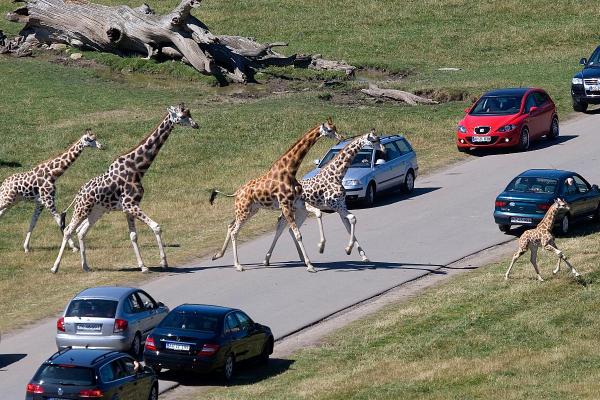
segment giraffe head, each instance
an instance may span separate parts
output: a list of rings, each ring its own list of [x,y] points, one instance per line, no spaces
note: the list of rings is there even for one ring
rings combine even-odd
[[[176,106],[172,106],[168,108],[169,118],[174,124],[178,124],[182,126],[190,127],[198,130],[199,126],[192,118],[189,109],[185,107],[184,103],[180,103],[180,104]]]
[[[556,208],[560,211],[561,210],[569,211],[570,209],[570,207],[567,202],[560,198],[557,198],[555,201]]]
[[[94,132],[90,129],[88,129],[90,128],[86,129],[85,133],[81,138],[81,143],[84,147],[88,147],[100,149],[103,149],[104,147],[101,143],[96,140],[96,136]]]
[[[343,140],[342,139],[341,135],[337,132],[337,129],[335,125],[334,125],[331,117],[328,117],[327,122],[326,122],[320,126],[320,137],[327,137],[332,139],[341,140]]]
[[[374,150],[379,151],[385,153],[386,149],[385,148],[381,143],[380,141],[380,137],[376,135],[376,131],[373,127],[370,132],[362,136],[362,144],[363,146],[368,144],[372,146]]]

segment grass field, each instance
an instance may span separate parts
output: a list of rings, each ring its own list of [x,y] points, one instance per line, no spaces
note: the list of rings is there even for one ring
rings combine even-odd
[[[598,332],[600,328],[600,273],[597,268],[599,233],[600,226],[596,225],[572,238],[559,240],[558,244],[583,277],[576,281],[564,266],[559,275],[551,276],[557,258],[547,252],[538,261],[546,282],[537,282],[527,254],[519,260],[509,281],[504,281],[504,274],[510,259],[450,279],[441,286],[429,290],[409,301],[390,305],[380,312],[351,324],[325,339],[320,346],[301,351],[290,358],[289,368],[279,374],[251,384],[241,381],[236,385],[195,395],[187,393],[186,400],[207,399],[407,399],[449,400],[454,399],[597,399],[600,389]]]
[[[104,152],[87,151],[58,183],[58,208],[65,208],[84,181],[103,172],[111,160],[138,142],[162,117],[167,106],[184,100],[201,126],[199,131],[176,129],[145,178],[146,195],[141,207],[162,226],[171,266],[211,252],[220,244],[231,213],[231,203],[223,199],[212,209],[207,203],[208,189],[216,186],[229,191],[262,172],[301,134],[331,114],[341,131],[356,134],[374,127],[380,132],[405,134],[417,150],[423,174],[462,158],[454,148],[454,128],[469,100],[453,101],[433,106],[412,107],[369,101],[356,92],[367,83],[356,81],[345,82],[338,88],[318,88],[321,75],[282,70],[297,80],[283,81],[289,93],[267,93],[276,71],[258,76],[263,85],[215,89],[213,80],[197,76],[188,67],[174,63],[158,65],[154,62],[84,53],[88,63],[50,62],[44,57],[23,60],[0,55],[0,179],[29,168],[66,148],[90,126],[107,147]],[[509,1],[484,3],[472,1],[433,1],[411,2],[381,1],[243,1],[205,0],[195,13],[216,32],[252,36],[263,42],[285,40],[291,44],[284,52],[322,53],[326,58],[341,59],[360,67],[375,67],[408,75],[387,85],[469,99],[492,87],[534,85],[545,87],[557,102],[562,118],[570,110],[569,83],[580,56],[588,56],[598,37],[591,28],[597,19],[574,1]],[[78,255],[67,253],[58,276],[49,274],[61,236],[47,213],[43,213],[31,241],[32,252],[26,255],[20,250],[33,208],[32,204],[20,204],[5,214],[0,222],[0,331],[55,313],[80,288],[103,283],[134,283],[146,278],[130,267],[135,264],[124,217],[116,213],[104,217],[87,235],[91,275],[80,272]],[[158,264],[158,252],[149,229],[138,226],[143,257],[149,266]],[[277,216],[265,213],[241,231],[244,238],[269,229]],[[150,2],[159,13],[170,10],[177,0]],[[331,143],[320,142],[306,160],[319,157]],[[1,20],[0,29],[14,35],[20,26]],[[459,72],[440,72],[440,67],[459,67]],[[2,14],[14,8],[14,4],[0,4]],[[121,0],[97,1],[106,4],[119,4]]]

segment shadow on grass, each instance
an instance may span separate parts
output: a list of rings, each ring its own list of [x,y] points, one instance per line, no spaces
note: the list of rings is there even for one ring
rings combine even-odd
[[[22,164],[18,162],[12,161],[8,161],[0,160],[0,167],[16,168],[21,167],[22,167]]]
[[[237,386],[254,384],[278,375],[288,370],[294,362],[294,360],[271,358],[267,365],[260,365],[255,361],[246,361],[241,363],[236,366],[237,370],[234,379],[228,386]],[[165,381],[175,382],[183,386],[223,386],[226,384],[215,374],[204,374],[182,371],[171,371],[169,370],[159,373],[159,379]]]
[[[0,370],[4,369],[4,368],[21,360],[27,356],[27,354],[0,354]]]
[[[578,137],[578,135],[563,135],[565,136],[560,136],[554,140],[548,140],[544,138],[537,140],[532,142],[528,152],[539,151],[547,148],[553,146],[562,144]],[[516,150],[512,148],[477,148],[470,151],[469,154],[476,157],[482,157],[492,155],[496,155],[514,153]]]
[[[393,190],[378,192],[375,204],[371,207],[364,206],[359,202],[348,202],[348,209],[360,209],[375,208],[389,205],[403,200],[407,200],[413,198],[435,191],[441,189],[441,187],[428,187],[422,188],[417,186],[412,192],[407,194],[403,193],[398,190]]]

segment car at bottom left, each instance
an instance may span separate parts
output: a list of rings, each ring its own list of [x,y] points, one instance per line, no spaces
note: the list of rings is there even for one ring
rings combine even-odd
[[[54,354],[41,365],[26,387],[26,399],[30,400],[53,399],[121,399],[158,400],[158,380],[152,369],[143,366],[129,355],[121,352],[104,350],[91,350],[66,348]]]

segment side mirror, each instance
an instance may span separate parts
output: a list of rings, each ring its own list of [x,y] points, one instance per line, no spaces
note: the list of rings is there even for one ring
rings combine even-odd
[[[157,305],[159,307],[164,307],[165,306],[164,303],[160,302],[158,302]]]
[[[584,57],[585,58],[581,58],[579,62],[580,65],[585,65],[583,66],[587,65],[588,60]]]
[[[529,114],[533,114],[534,113],[538,110],[538,107],[534,106],[532,106],[529,110]]]
[[[600,190],[599,189],[598,185],[594,184],[592,186],[592,190],[596,191]]]
[[[387,162],[383,159],[377,159],[375,165],[377,166],[385,164]]]
[[[320,163],[322,161],[319,159],[314,159],[313,162],[317,167]]]

